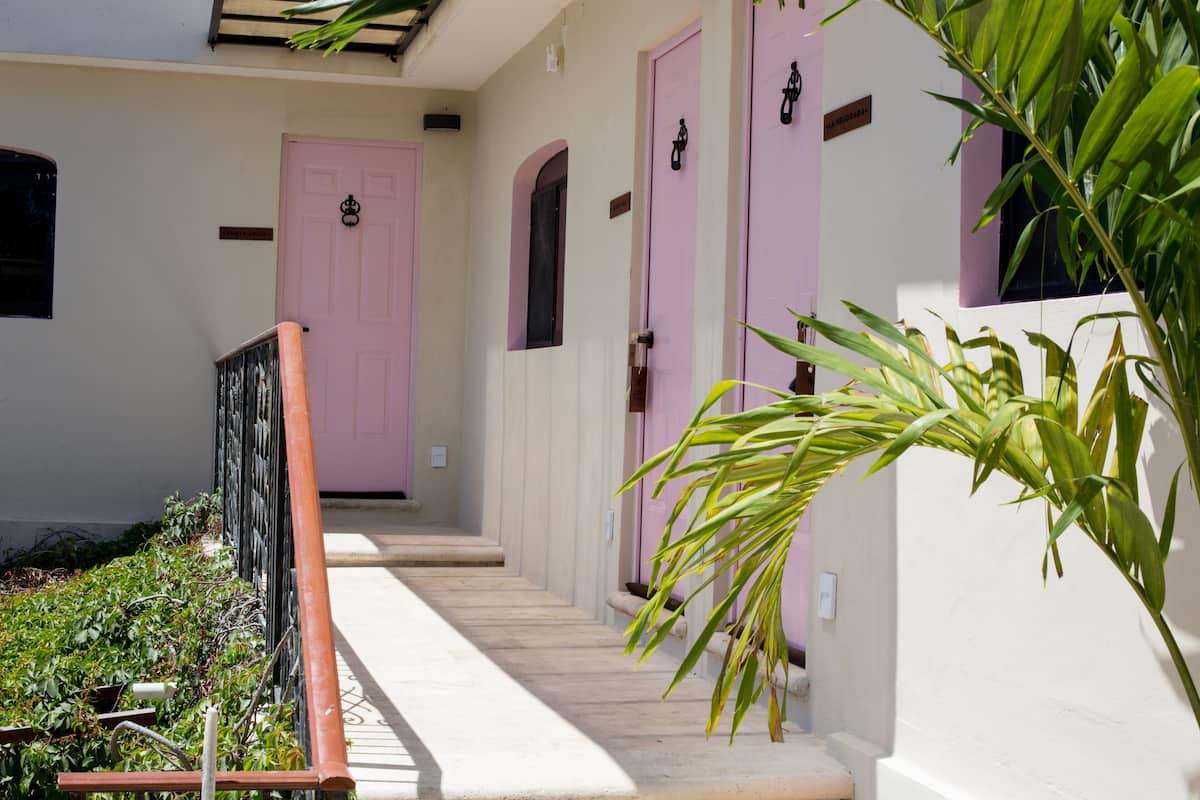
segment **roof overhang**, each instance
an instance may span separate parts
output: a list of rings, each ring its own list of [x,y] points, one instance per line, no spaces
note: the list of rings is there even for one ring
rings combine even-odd
[[[302,4],[296,0],[214,0],[208,40],[211,47],[223,43],[289,47],[288,39],[294,34],[335,19],[345,9],[336,8],[326,12],[289,18],[282,15],[283,11]],[[345,49],[349,51],[383,54],[395,60],[402,56],[423,26],[427,24],[442,0],[430,0],[426,4],[415,10],[401,12],[378,20],[366,26]]]

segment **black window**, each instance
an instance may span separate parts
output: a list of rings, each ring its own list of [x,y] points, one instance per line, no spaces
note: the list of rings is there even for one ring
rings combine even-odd
[[[57,169],[50,160],[30,154],[0,149],[0,316],[49,318],[52,312],[53,270]]]
[[[563,339],[563,282],[564,276],[568,154],[566,149],[549,160],[539,173],[531,199],[531,227],[526,338],[526,348],[561,346]]]
[[[1068,273],[1058,247],[1055,212],[1046,213],[1037,225],[1027,251],[1006,291],[1003,287],[1005,275],[1021,234],[1041,209],[1051,206],[1048,197],[1034,188],[1034,204],[1025,189],[1018,189],[1000,212],[1000,259],[997,284],[1002,288],[1001,302],[1014,302],[1093,295],[1105,292],[1105,283],[1092,268],[1081,289]],[[1027,142],[1023,136],[1005,130],[1003,140],[1003,171],[1006,175],[1010,168],[1024,159]]]

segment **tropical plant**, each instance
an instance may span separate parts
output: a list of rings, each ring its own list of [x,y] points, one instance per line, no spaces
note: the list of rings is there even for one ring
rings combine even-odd
[[[327,23],[298,33],[289,38],[289,44],[297,48],[326,48],[327,54],[341,51],[370,23],[387,16],[421,8],[427,4],[427,0],[314,0],[284,10],[282,14],[289,17],[319,14],[339,8],[345,9],[338,17]]]
[[[765,676],[787,663],[781,612],[782,571],[799,519],[828,480],[862,458],[873,458],[870,475],[919,446],[956,453],[972,461],[974,490],[999,473],[1021,485],[1017,503],[1044,502],[1049,526],[1042,572],[1063,572],[1057,540],[1071,528],[1081,529],[1122,575],[1160,631],[1199,725],[1200,695],[1163,610],[1166,597],[1164,563],[1169,556],[1180,473],[1186,468],[1193,491],[1200,486],[1200,284],[1195,275],[1200,188],[1200,148],[1194,146],[1200,73],[1200,14],[1189,0],[956,0],[884,0],[940,46],[944,61],[978,88],[979,100],[934,95],[972,117],[952,155],[983,125],[1001,126],[1029,141],[1022,161],[1007,172],[982,209],[979,228],[991,223],[1008,200],[1021,190],[1043,206],[1021,236],[1005,279],[1010,280],[1043,217],[1052,218],[1059,251],[1071,277],[1080,284],[1092,274],[1127,290],[1132,311],[1101,315],[1138,324],[1150,354],[1127,353],[1119,324],[1101,377],[1081,414],[1072,351],[1035,332],[1028,336],[1045,361],[1039,394],[1027,391],[1016,350],[992,332],[965,342],[946,325],[947,358],[937,359],[920,331],[848,305],[864,332],[803,317],[831,346],[815,347],[756,330],[780,351],[849,379],[841,389],[812,396],[784,396],[760,409],[706,416],[734,384],[718,384],[677,444],[649,460],[623,488],[629,490],[657,467],[665,468],[653,491],[662,493],[670,481],[687,480],[655,558],[651,596],[629,629],[629,647],[653,651],[688,604],[668,612],[666,600],[690,579],[696,584],[686,601],[727,574],[728,592],[711,613],[674,682],[694,666],[711,635],[728,624],[735,597],[745,596],[712,698],[710,732],[733,697],[735,732],[744,712],[770,685]],[[1157,527],[1138,498],[1137,465],[1148,406],[1131,383],[1162,401],[1178,426],[1187,457],[1170,486],[1161,524]],[[770,686],[771,733],[779,737],[784,706]],[[965,355],[977,348],[986,354],[982,368]]]
[[[229,549],[207,553],[199,538],[219,520],[220,506],[213,495],[201,495],[187,502],[168,497],[162,522],[137,525],[117,543],[76,544],[39,553],[36,560],[0,565],[0,726],[32,726],[40,736],[30,743],[0,745],[0,800],[57,800],[68,796],[55,789],[57,772],[112,769],[140,772],[178,768],[153,741],[128,734],[120,741],[120,761],[111,752],[109,732],[102,730],[89,696],[98,688],[144,681],[172,681],[178,689],[172,698],[156,702],[158,732],[179,744],[193,764],[200,761],[206,707],[216,704],[224,716],[218,749],[221,767],[248,771],[303,768],[304,755],[296,740],[292,706],[261,697],[260,680],[270,668],[261,628],[262,610],[251,585],[235,577]],[[146,704],[124,693],[117,710],[128,711]]]

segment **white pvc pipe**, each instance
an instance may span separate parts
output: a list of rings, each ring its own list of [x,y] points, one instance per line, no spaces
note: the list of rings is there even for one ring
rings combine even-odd
[[[201,800],[215,800],[216,786],[217,742],[219,711],[214,707],[209,707],[206,712],[202,773],[201,794]]]
[[[169,682],[164,683],[134,683],[130,685],[129,690],[134,698],[140,700],[150,700],[169,699],[173,698],[176,692],[176,684]]]

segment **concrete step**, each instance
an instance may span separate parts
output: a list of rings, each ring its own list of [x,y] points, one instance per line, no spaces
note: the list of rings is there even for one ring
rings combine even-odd
[[[504,553],[496,542],[479,537],[456,534],[439,535],[415,534],[367,535],[334,533],[326,535],[326,558],[328,567],[467,567],[504,566]]]
[[[359,498],[321,498],[321,506],[323,510],[338,510],[343,511],[366,510],[404,512],[416,512],[421,511],[423,507],[420,501],[415,499],[381,499]]]
[[[377,509],[353,510],[325,509],[323,514],[327,563],[329,567],[475,567],[504,566],[504,554],[497,542],[448,526],[414,525],[404,522],[404,516],[394,511]]]

